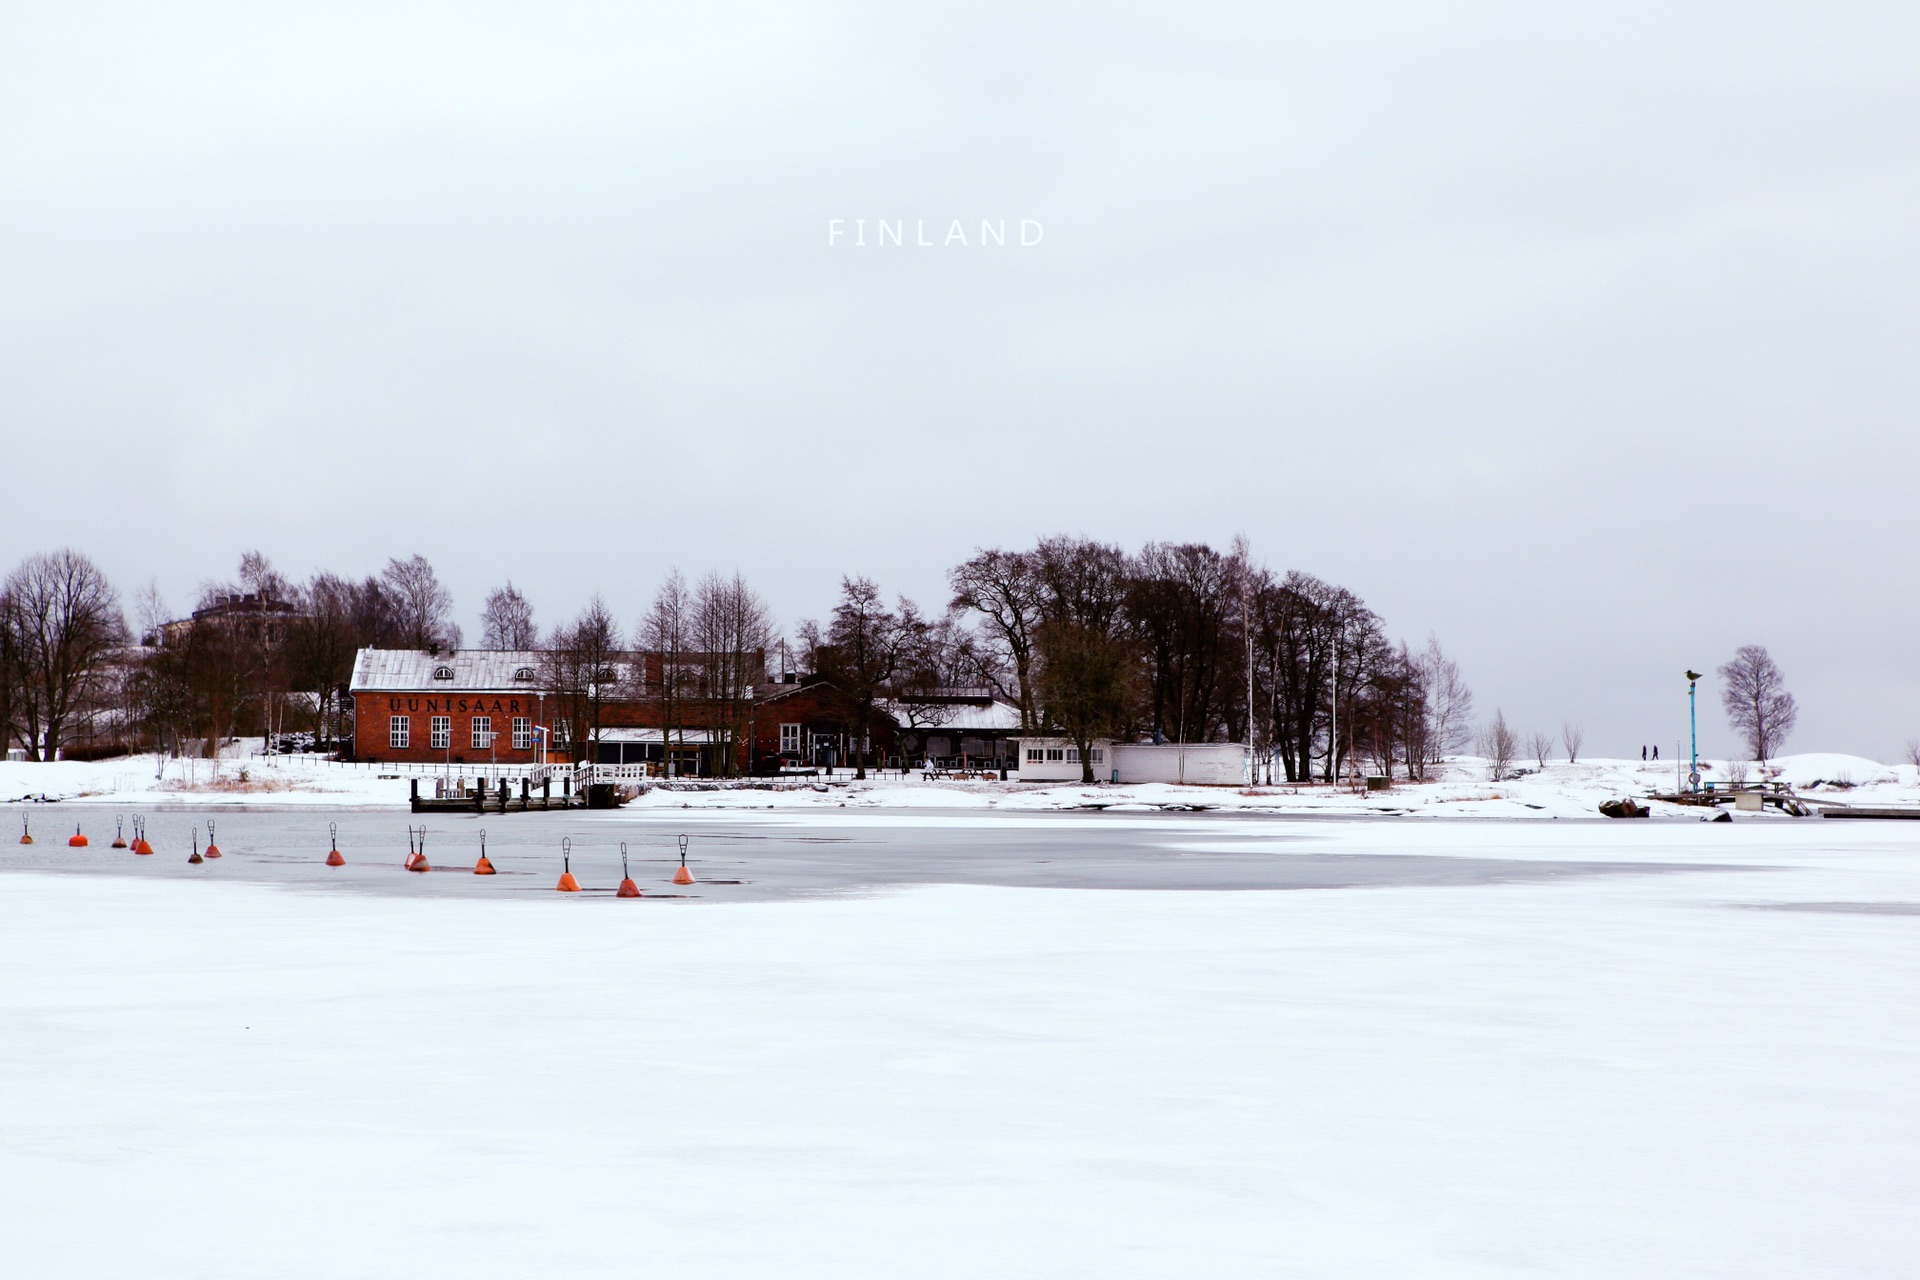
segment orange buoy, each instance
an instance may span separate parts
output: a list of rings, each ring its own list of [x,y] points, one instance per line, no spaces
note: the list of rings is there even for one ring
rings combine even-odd
[[[34,843],[34,840],[30,833],[27,816],[22,814],[23,828],[23,833],[18,842],[23,845],[30,845]]]
[[[121,816],[116,814],[116,836],[110,847],[116,849],[124,849],[128,847],[123,835],[123,826]]]
[[[556,890],[562,892],[579,892],[579,885],[570,870],[570,850],[571,842],[570,837],[564,837],[562,841],[563,853],[563,873],[556,886]]]
[[[642,896],[638,887],[631,877],[627,865],[627,847],[625,842],[621,842],[621,851],[623,878],[616,893],[616,897],[623,898],[637,898]]]
[[[188,860],[189,864],[200,864],[204,862],[197,843],[197,830],[193,834],[193,851]]]
[[[81,831],[80,827],[77,824],[75,834],[69,839],[68,843],[69,847],[88,847],[89,843],[88,839]]]
[[[204,855],[208,858],[218,858],[222,856],[221,852],[215,842],[215,823],[210,819],[208,823],[209,833],[209,842]]]
[[[432,869],[424,854],[425,825],[418,829],[418,843],[416,848],[415,841],[415,830],[409,825],[409,853],[404,866],[406,870],[418,872],[427,872]]]
[[[680,854],[680,864],[671,881],[677,885],[690,885],[696,882],[686,864],[688,837],[681,834],[678,838],[678,843]]]
[[[338,850],[337,845],[337,823],[329,822],[330,838],[330,851],[325,860],[326,865],[335,867],[345,865],[345,860]]]
[[[472,874],[479,875],[492,875],[496,874],[495,868],[486,855],[485,845],[486,833],[482,828],[479,833],[480,843],[480,853]]]

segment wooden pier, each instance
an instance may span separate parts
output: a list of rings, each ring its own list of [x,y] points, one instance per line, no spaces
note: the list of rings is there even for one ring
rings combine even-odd
[[[529,779],[522,777],[517,795],[507,779],[499,779],[496,787],[477,780],[471,789],[463,788],[457,795],[420,796],[419,778],[411,779],[410,805],[412,813],[507,813],[573,808],[577,801],[569,778],[562,777],[561,795],[552,795],[552,778],[543,778],[539,790],[535,791]]]

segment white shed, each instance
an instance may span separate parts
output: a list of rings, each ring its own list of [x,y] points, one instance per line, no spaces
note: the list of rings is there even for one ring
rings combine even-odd
[[[1208,785],[1238,785],[1246,780],[1246,749],[1243,744],[1211,742],[1207,743],[1123,744],[1112,746],[1112,769],[1117,771],[1121,783],[1178,783]]]

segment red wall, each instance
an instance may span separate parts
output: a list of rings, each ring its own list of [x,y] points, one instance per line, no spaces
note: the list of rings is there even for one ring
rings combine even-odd
[[[522,691],[513,693],[420,694],[408,693],[355,693],[355,754],[359,759],[440,763],[450,758],[448,750],[429,747],[432,716],[451,716],[451,758],[468,763],[503,762],[532,762],[538,758],[537,749],[513,750],[512,719],[522,715],[541,725],[541,698]],[[493,749],[471,747],[472,719],[478,715],[491,715],[495,743]],[[411,720],[410,746],[397,751],[389,745],[390,716],[406,714]]]
[[[512,717],[523,715],[549,727],[560,716],[557,701],[522,690],[510,693],[355,693],[355,754],[360,760],[441,763],[449,758],[464,763],[528,763],[538,759],[537,749],[512,750]],[[830,685],[799,687],[755,706],[752,720],[754,759],[777,755],[781,723],[798,723],[811,730],[839,732],[849,717],[849,700]],[[659,705],[646,701],[608,703],[602,714],[606,726],[660,727]],[[471,747],[471,722],[475,715],[490,715],[496,740],[494,750]],[[389,746],[389,718],[399,713],[410,717],[410,746],[398,751]],[[451,750],[431,748],[430,720],[435,715],[451,716]],[[876,715],[873,730],[876,751],[892,750],[893,731],[884,716]],[[681,724],[692,728],[706,723],[707,709],[692,701],[681,708]]]

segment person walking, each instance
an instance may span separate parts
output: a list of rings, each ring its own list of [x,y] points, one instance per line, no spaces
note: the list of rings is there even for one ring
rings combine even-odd
[[[1657,743],[1652,746],[1652,760],[1657,762],[1659,759],[1659,749]]]
[[[1643,743],[1642,750],[1642,757],[1643,763],[1648,761],[1648,747]]]

